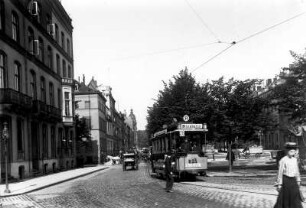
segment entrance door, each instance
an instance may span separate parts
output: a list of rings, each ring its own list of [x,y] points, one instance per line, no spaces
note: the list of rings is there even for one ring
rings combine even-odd
[[[34,122],[32,122],[31,125],[31,131],[32,137],[31,135],[32,157],[32,166],[33,172],[35,172],[39,171],[39,148],[38,131],[38,123]]]

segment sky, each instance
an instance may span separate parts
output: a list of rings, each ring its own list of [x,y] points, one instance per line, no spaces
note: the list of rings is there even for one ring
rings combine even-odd
[[[133,109],[137,119],[139,129],[145,129],[148,106],[152,106],[159,92],[163,87],[162,80],[167,81],[186,67],[191,71],[198,69],[192,73],[197,81],[202,83],[222,77],[241,79],[257,78],[264,79],[275,77],[280,71],[282,67],[287,67],[293,60],[290,54],[290,50],[301,54],[305,52],[306,44],[306,14],[300,16],[263,33],[254,36],[244,41],[239,41],[266,28],[306,11],[306,0],[173,0],[60,0],[70,16],[74,27],[73,38],[75,79],[85,74],[87,84],[93,76],[101,84],[108,85],[112,87],[117,109],[121,111]],[[238,42],[222,54],[201,67],[196,68],[230,45],[234,41]]]

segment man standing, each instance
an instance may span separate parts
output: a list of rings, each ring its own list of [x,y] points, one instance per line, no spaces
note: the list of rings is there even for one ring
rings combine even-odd
[[[174,160],[172,154],[173,156],[173,152],[172,150],[171,155],[165,155],[165,169],[166,185],[166,189],[165,187],[166,192],[173,192],[172,188],[173,188],[174,179],[173,176],[173,166]]]

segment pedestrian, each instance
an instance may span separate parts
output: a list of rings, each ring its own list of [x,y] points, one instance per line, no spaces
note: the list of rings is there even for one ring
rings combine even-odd
[[[285,144],[286,154],[279,162],[279,168],[277,178],[277,190],[279,194],[274,208],[303,208],[301,201],[303,200],[300,190],[300,184],[301,180],[299,170],[298,164],[297,160],[295,156],[297,147],[296,143],[289,142]]]
[[[235,159],[235,155],[233,151],[231,150],[231,160],[230,160],[232,167],[233,165],[233,163]],[[229,156],[229,150],[227,153],[226,160],[229,160],[230,159]]]
[[[172,149],[171,154],[167,155],[165,155],[165,171],[166,185],[166,189],[165,187],[166,192],[173,192],[173,189],[172,191],[174,181],[173,174],[173,168],[174,158],[173,153],[174,155],[174,149],[173,151]]]

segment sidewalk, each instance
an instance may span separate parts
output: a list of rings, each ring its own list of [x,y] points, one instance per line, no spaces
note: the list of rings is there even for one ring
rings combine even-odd
[[[3,197],[14,196],[28,193],[48,187],[65,182],[71,180],[84,176],[88,175],[92,173],[97,172],[108,168],[110,167],[109,163],[104,165],[100,165],[92,167],[87,167],[75,169],[57,173],[39,177],[34,178],[19,182],[9,184],[9,188],[11,192],[12,193],[4,193],[5,188],[5,184],[1,184],[0,187],[0,195]]]

